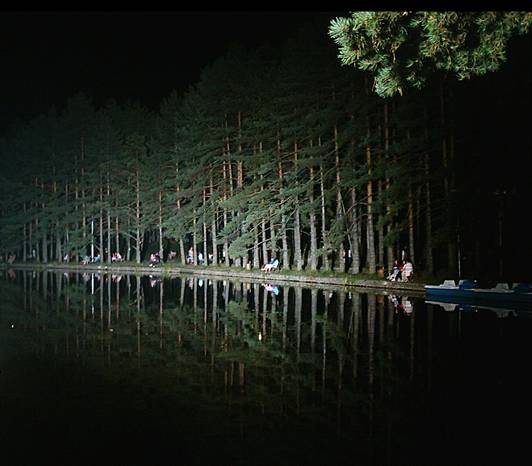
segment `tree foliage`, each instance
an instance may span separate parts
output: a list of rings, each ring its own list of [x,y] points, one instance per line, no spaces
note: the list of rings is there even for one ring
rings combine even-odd
[[[343,65],[352,65],[361,70],[368,71],[374,76],[375,90],[382,98],[404,93],[408,87],[422,88],[431,74],[438,70],[452,73],[462,80],[497,70],[505,60],[508,41],[513,35],[526,33],[532,23],[532,13],[515,11],[461,12],[454,11],[432,12],[392,11],[352,12],[350,17],[337,17],[330,22],[329,34],[339,48],[339,57]]]

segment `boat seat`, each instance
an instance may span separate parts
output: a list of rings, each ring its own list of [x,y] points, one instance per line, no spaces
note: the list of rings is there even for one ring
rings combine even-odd
[[[509,287],[508,283],[497,283],[495,287],[495,289],[505,290],[509,290],[512,288],[510,287]]]
[[[476,281],[469,280],[465,279],[459,281],[459,285],[458,286],[462,289],[468,289],[475,288],[477,284]]]
[[[531,285],[527,283],[519,283],[514,286],[513,291],[520,292],[524,292],[528,293],[532,292],[532,285]]]
[[[456,284],[454,280],[445,280],[444,279],[443,286],[448,287],[456,287]]]

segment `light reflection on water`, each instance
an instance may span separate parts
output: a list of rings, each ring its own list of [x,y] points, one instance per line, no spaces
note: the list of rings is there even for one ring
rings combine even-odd
[[[449,464],[455,448],[464,447],[464,434],[490,433],[482,403],[489,399],[492,423],[501,415],[491,396],[504,396],[519,378],[514,371],[530,329],[530,319],[512,314],[499,315],[493,312],[463,312],[425,303],[423,299],[375,294],[192,277],[165,279],[153,276],[19,272],[5,272],[1,281],[0,321],[2,334],[1,379],[3,400],[4,436],[40,438],[45,452],[57,434],[78,460],[87,459],[76,450],[80,437],[88,436],[99,441],[89,450],[96,455],[102,445],[138,460],[142,455],[132,447],[116,450],[119,442],[147,442],[158,451],[178,451],[183,464]],[[157,463],[151,455],[145,464]]]

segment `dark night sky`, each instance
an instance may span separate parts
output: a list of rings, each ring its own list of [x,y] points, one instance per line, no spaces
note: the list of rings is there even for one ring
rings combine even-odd
[[[248,47],[282,44],[297,27],[310,20],[317,21],[326,28],[331,18],[342,14],[305,11],[251,11],[247,12],[229,11],[179,11],[157,12],[153,11],[93,12],[29,12],[2,11],[0,15],[0,52],[2,65],[0,99],[0,127],[4,126],[16,115],[27,115],[46,111],[53,103],[59,107],[71,96],[82,89],[99,104],[112,97],[122,101],[130,97],[154,109],[172,89],[182,92],[198,81],[201,69],[226,52],[229,45],[236,42]]]

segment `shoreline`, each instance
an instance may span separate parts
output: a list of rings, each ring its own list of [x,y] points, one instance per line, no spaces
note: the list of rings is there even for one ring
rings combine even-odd
[[[253,282],[287,284],[300,284],[307,287],[337,288],[358,290],[362,292],[375,291],[383,291],[387,294],[411,295],[417,297],[425,297],[425,291],[424,284],[409,282],[393,282],[383,279],[339,277],[316,277],[292,273],[288,274],[281,271],[275,272],[265,272],[245,270],[228,270],[220,267],[206,266],[195,266],[167,265],[160,267],[151,267],[142,265],[86,264],[33,263],[32,264],[16,263],[14,264],[0,264],[0,268],[5,269],[71,271],[75,272],[126,273],[149,275],[166,275],[170,276],[195,275],[199,276],[241,281],[248,280]]]

